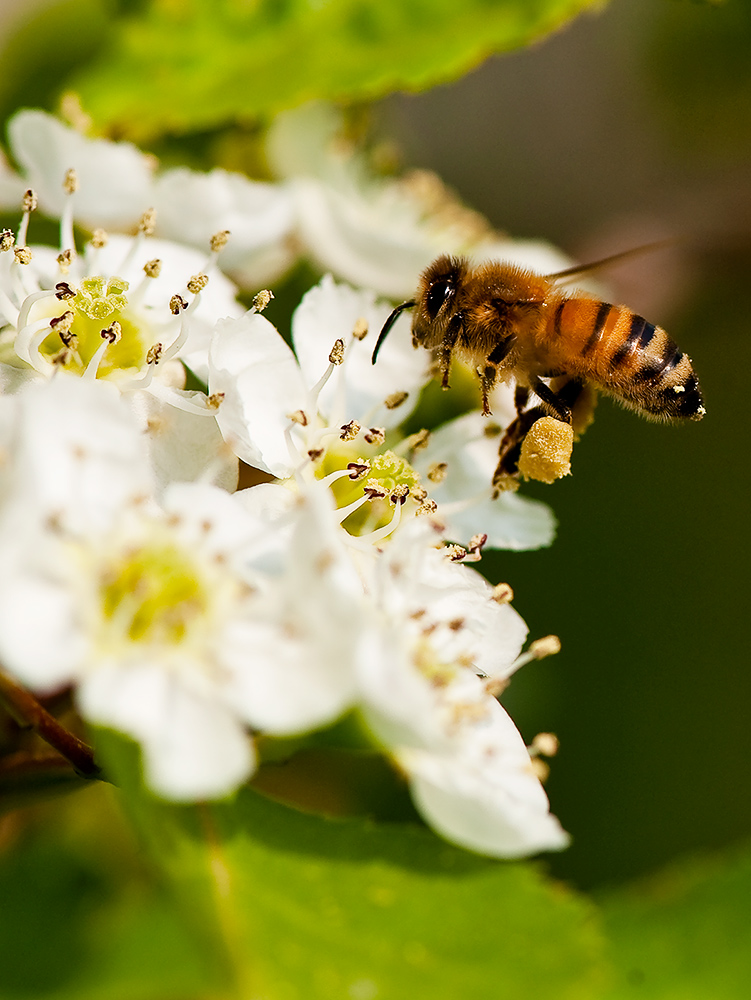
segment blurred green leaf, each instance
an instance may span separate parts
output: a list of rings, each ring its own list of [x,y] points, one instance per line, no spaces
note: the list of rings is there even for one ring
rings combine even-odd
[[[653,39],[648,51],[647,71],[659,84],[666,129],[695,156],[697,151],[714,156],[732,154],[747,158],[751,119],[751,5],[746,0],[728,0],[722,3],[667,3],[660,6]]]
[[[746,1000],[751,982],[751,851],[747,850],[724,860],[693,860],[676,865],[655,877],[613,894],[603,900],[606,925],[612,940],[619,973],[616,988],[607,995],[607,1000]]]
[[[213,126],[228,120],[267,115],[315,98],[351,100],[374,98],[398,88],[419,90],[456,77],[494,52],[517,48],[551,31],[590,5],[594,0],[467,0],[459,6],[452,0],[327,0],[261,0],[252,4],[232,0],[153,0],[142,16],[123,22],[114,37],[112,47],[73,84],[80,90],[85,109],[110,130],[142,140],[162,132],[179,133]]]
[[[212,966],[181,918],[173,897],[146,875],[144,868],[134,861],[131,845],[109,804],[111,790],[100,786],[59,804],[18,820],[22,830],[3,845],[0,861],[0,994],[1,1000],[182,1000],[210,993],[217,997],[224,981],[219,966]]]
[[[230,801],[192,807],[171,806],[152,798],[135,780],[131,748],[102,733],[110,771],[122,780],[131,809],[157,863],[161,863],[182,901],[182,910],[204,928],[207,946],[215,950],[219,939],[235,972],[238,995],[273,1000],[366,1000],[370,998],[452,1000],[496,1000],[500,997],[542,996],[549,1000],[584,1000],[601,995],[604,978],[603,945],[593,908],[582,898],[545,878],[538,864],[494,862],[451,847],[418,825],[327,819],[284,807],[246,788]]]
[[[100,54],[102,43],[111,25],[117,0],[60,0],[45,5],[22,18],[19,4],[15,31],[13,20],[9,26],[9,35],[0,53],[3,71],[0,75],[0,121],[20,107],[43,107],[52,110],[59,95],[61,83],[68,75]]]

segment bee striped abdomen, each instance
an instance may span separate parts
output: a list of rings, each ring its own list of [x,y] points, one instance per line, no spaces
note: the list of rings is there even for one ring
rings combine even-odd
[[[564,366],[579,377],[590,380],[631,407],[659,419],[699,419],[705,414],[701,391],[690,361],[663,329],[652,324],[626,307],[586,298],[565,298],[554,307],[548,326],[549,344],[555,357],[565,361]]]

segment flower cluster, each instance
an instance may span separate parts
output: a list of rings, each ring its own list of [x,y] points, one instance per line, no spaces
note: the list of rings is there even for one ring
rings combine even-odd
[[[223,273],[227,214],[238,220],[240,256],[228,269],[236,275],[263,258],[269,273],[279,267],[294,218],[316,201],[303,185],[252,187],[249,181],[171,171],[157,178],[143,156],[130,146],[83,139],[42,113],[26,112],[11,124],[12,151],[25,177],[6,171],[0,192],[17,190],[23,208],[20,224],[2,234],[0,269],[0,661],[17,680],[40,694],[71,686],[83,720],[123,732],[141,744],[146,783],[166,800],[189,801],[226,796],[254,775],[264,742],[312,733],[351,714],[369,742],[396,763],[426,821],[458,845],[509,858],[564,846],[567,839],[550,810],[530,752],[498,699],[515,669],[556,645],[539,641],[523,653],[528,629],[510,604],[510,587],[490,585],[472,566],[486,547],[527,549],[550,543],[554,525],[548,508],[513,492],[493,498],[490,488],[498,435],[514,410],[501,389],[491,424],[474,409],[433,428],[421,426],[420,399],[431,377],[425,357],[411,348],[406,321],[398,321],[374,370],[370,363],[373,342],[391,308],[376,293],[323,278],[303,299],[293,316],[291,348],[262,313],[271,295],[260,292],[246,312]],[[60,219],[60,246],[44,247],[28,242],[36,205]],[[196,199],[210,215],[212,189],[225,206],[213,228],[175,206]],[[167,239],[156,237],[150,197],[174,208]],[[238,461],[257,470],[257,484],[237,490]],[[184,389],[186,368],[205,389]],[[252,214],[268,219],[268,227],[245,227]],[[79,247],[73,222],[91,233]],[[105,226],[136,231],[108,235]]]

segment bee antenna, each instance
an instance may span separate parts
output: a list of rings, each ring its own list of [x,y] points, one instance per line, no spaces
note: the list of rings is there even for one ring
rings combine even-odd
[[[385,322],[381,330],[372,355],[372,364],[376,363],[378,353],[382,344],[401,312],[416,305],[416,301],[411,300],[401,304],[394,309]]]

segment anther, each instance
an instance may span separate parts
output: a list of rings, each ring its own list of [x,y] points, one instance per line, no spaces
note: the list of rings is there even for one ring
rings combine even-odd
[[[263,312],[270,302],[274,297],[273,293],[268,289],[264,289],[255,294],[252,304],[252,308],[258,313]]]
[[[548,757],[552,757],[557,754],[560,746],[559,740],[555,734],[546,732],[537,733],[528,749],[531,755],[536,756],[540,755]]]
[[[371,479],[367,480],[364,488],[364,492],[370,500],[379,499],[383,499],[386,497],[387,493],[380,481],[372,477]]]
[[[202,291],[206,286],[209,280],[207,274],[201,273],[191,277],[187,283],[187,288],[190,293],[196,295]]]
[[[453,543],[451,543],[442,550],[444,555],[452,562],[463,562],[467,555],[467,550],[463,546]]]
[[[156,258],[146,262],[143,267],[144,272],[148,278],[156,278],[160,275],[162,267],[162,260]]]
[[[344,359],[345,344],[342,338],[336,340],[330,352],[328,359],[331,364],[336,365],[341,365]]]
[[[365,440],[368,444],[380,446],[385,443],[385,428],[370,428],[364,435]]]
[[[68,282],[58,282],[55,286],[55,295],[58,300],[67,300],[75,297],[77,293],[70,285]]]
[[[399,484],[392,492],[389,497],[390,502],[395,505],[398,503],[403,505],[409,497],[410,493],[409,487],[404,484]]]
[[[465,558],[465,562],[476,562],[480,560],[482,556],[482,549],[487,541],[487,534],[473,535],[470,541],[467,554]]]
[[[56,259],[62,273],[66,274],[69,270],[76,256],[75,251],[71,249],[65,249],[58,254]]]
[[[77,174],[74,168],[69,168],[66,172],[63,182],[63,188],[66,194],[71,195],[77,191],[79,186]]]
[[[210,246],[212,253],[219,253],[227,244],[230,234],[230,230],[221,230],[210,237]]]
[[[343,441],[351,441],[355,439],[361,430],[361,426],[357,421],[353,420],[346,424],[341,426],[340,431],[341,429],[340,439]]]
[[[207,407],[213,410],[217,410],[222,403],[225,397],[225,393],[221,392],[210,394],[207,398]]]
[[[304,427],[308,425],[308,419],[306,413],[301,409],[288,414],[287,413],[287,418],[292,422]]]
[[[13,247],[15,240],[15,236],[11,229],[5,229],[0,232],[0,252],[8,251]]]
[[[509,584],[505,583],[499,583],[493,587],[492,600],[499,604],[503,604],[510,603],[513,599],[514,595],[513,590]]]
[[[156,216],[156,211],[153,207],[145,211],[141,217],[138,224],[138,232],[146,236],[152,236],[155,230]]]
[[[22,198],[22,209],[24,213],[36,211],[38,204],[38,199],[34,189],[27,189]]]
[[[428,495],[427,491],[421,486],[413,486],[411,489],[411,495],[418,503],[422,503],[427,499]]]
[[[559,653],[561,649],[561,643],[559,637],[555,635],[549,635],[536,640],[531,643],[528,652],[536,659],[541,659]]]
[[[172,314],[176,316],[180,314],[180,312],[188,308],[188,303],[178,294],[174,294],[170,300],[169,307]]]
[[[111,344],[117,343],[122,338],[122,329],[120,323],[115,320],[110,327],[101,330],[101,338]]]
[[[384,401],[386,408],[390,410],[394,410],[403,404],[407,399],[409,395],[406,391],[399,391],[388,396]]]
[[[14,254],[16,262],[23,265],[28,265],[32,259],[32,252],[28,247],[24,246],[22,247],[14,247]]]
[[[107,232],[102,228],[96,228],[93,233],[90,242],[95,249],[100,249],[106,246],[109,238]]]
[[[427,472],[427,477],[433,484],[440,484],[445,480],[448,468],[447,463],[443,462],[436,462],[431,464]]]
[[[350,479],[355,480],[360,479],[370,471],[370,464],[366,462],[358,463],[353,462],[347,464],[346,468],[350,471]]]
[[[311,462],[316,462],[324,455],[325,451],[323,448],[312,448],[307,451],[307,455]]]
[[[367,319],[364,317],[359,317],[355,323],[352,332],[353,338],[359,341],[363,340],[367,334],[369,328]]]
[[[438,506],[435,500],[429,498],[423,501],[416,510],[416,515],[424,515],[433,514],[438,510]]]
[[[68,310],[61,315],[52,318],[49,323],[50,328],[59,334],[65,344],[63,335],[69,333],[76,315],[70,310]]]
[[[430,433],[427,429],[423,429],[406,438],[404,442],[402,450],[414,452],[424,449],[429,444],[430,438]]]
[[[146,364],[158,364],[161,358],[163,351],[163,343],[157,342],[148,349],[146,357]]]

